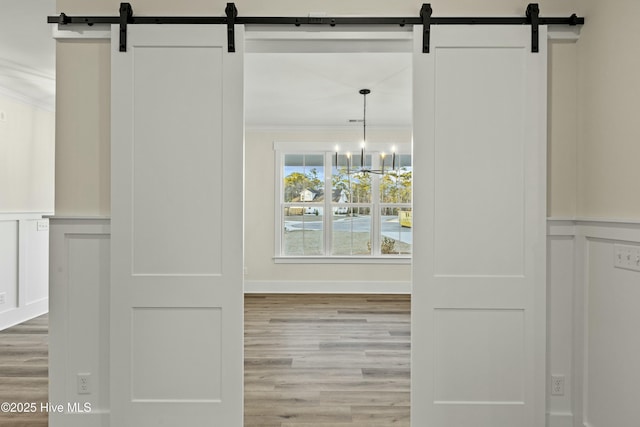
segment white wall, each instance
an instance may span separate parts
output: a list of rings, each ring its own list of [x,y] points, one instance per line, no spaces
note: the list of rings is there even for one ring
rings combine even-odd
[[[14,215],[0,214],[0,330],[36,317],[48,311],[48,274],[49,242],[48,219],[41,219],[36,215],[21,215],[19,219]]]
[[[54,201],[54,139],[55,117],[54,113],[0,94],[0,143],[0,213],[30,213],[49,214],[53,213]]]
[[[0,94],[0,330],[48,312],[48,220],[41,219],[43,215],[52,214],[54,206],[54,113],[32,105],[23,100],[19,100]]]

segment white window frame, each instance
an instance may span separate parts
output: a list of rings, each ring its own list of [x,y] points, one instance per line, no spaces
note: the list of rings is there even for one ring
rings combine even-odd
[[[371,203],[351,203],[343,205],[350,207],[369,207],[372,213],[371,218],[371,233],[372,255],[330,255],[333,228],[331,211],[334,206],[330,197],[326,197],[322,205],[324,211],[323,220],[323,247],[324,255],[283,255],[284,211],[284,177],[283,170],[285,154],[309,154],[324,155],[324,174],[325,194],[332,189],[332,163],[337,144],[341,153],[348,151],[355,152],[360,150],[360,144],[351,142],[344,143],[328,142],[301,143],[283,142],[274,142],[273,146],[275,154],[275,230],[274,263],[372,263],[411,264],[412,254],[384,255],[380,253],[380,244],[381,240],[380,229],[380,209],[386,206],[403,207],[411,208],[413,204],[385,203],[380,202],[379,176],[374,174],[372,182]],[[411,143],[373,143],[367,145],[367,154],[373,154],[382,152],[390,153],[392,145],[396,147],[396,154],[411,154]],[[372,155],[373,168],[379,168],[378,156]],[[316,206],[305,202],[305,206]]]

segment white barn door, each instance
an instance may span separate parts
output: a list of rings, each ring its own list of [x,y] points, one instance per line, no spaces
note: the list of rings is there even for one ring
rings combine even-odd
[[[422,54],[422,27],[414,28],[414,231],[412,320],[412,426],[419,427],[541,427],[545,426],[546,208],[546,27],[540,27],[540,53],[531,53],[531,26],[433,26],[431,32],[431,53]]]
[[[119,26],[112,27],[112,140],[111,363],[110,367],[111,425],[120,427],[199,426],[241,426],[243,407],[243,27],[236,26],[236,53],[227,52],[227,27],[220,25],[129,25],[127,52],[119,52]]]

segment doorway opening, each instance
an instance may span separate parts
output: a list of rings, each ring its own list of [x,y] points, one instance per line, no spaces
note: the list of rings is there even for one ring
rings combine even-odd
[[[328,173],[318,179],[320,189],[301,189],[320,196],[323,210],[303,209],[295,219],[290,207],[280,196],[283,164],[279,164],[277,145],[322,159],[324,167],[332,162],[334,147],[362,143],[362,87],[372,90],[367,100],[367,147],[382,144],[396,145],[410,160],[412,139],[411,88],[412,31],[370,28],[347,31],[279,31],[273,28],[246,31],[245,69],[245,425],[267,426],[287,422],[324,425],[409,425],[410,399],[410,323],[411,255],[406,233],[395,241],[406,250],[391,254],[375,247],[390,239],[384,234],[401,209],[376,205],[369,199],[358,199],[357,215],[346,215],[323,197],[335,193],[336,180]],[[358,251],[334,251],[336,234],[346,232],[339,227],[359,219],[365,229],[347,230],[362,244]],[[307,253],[286,252],[287,242],[303,239]],[[373,215],[383,207],[387,215]]]

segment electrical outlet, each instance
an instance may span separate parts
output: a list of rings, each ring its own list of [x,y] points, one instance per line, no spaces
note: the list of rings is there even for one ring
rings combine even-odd
[[[77,376],[77,394],[91,394],[91,373],[78,373]]]
[[[564,395],[565,391],[565,379],[564,375],[553,375],[551,378],[551,394],[556,396],[560,396]]]
[[[6,302],[6,293],[0,293],[0,305],[4,305]]]
[[[47,219],[37,220],[37,231],[49,231],[49,220]]]
[[[614,266],[617,268],[632,270],[636,271],[640,271],[640,246],[623,245],[617,244],[614,247]]]

